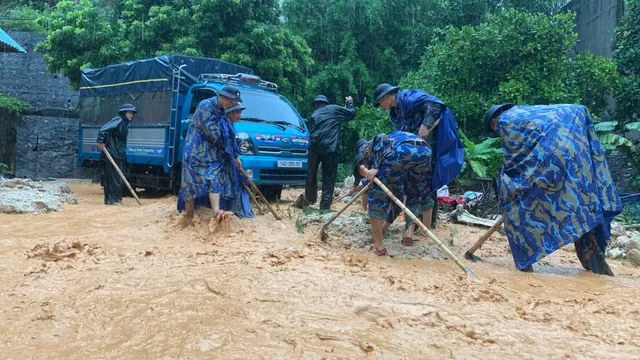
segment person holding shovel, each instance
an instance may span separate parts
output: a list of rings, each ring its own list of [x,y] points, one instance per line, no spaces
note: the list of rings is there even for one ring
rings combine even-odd
[[[371,141],[360,139],[355,146],[355,163],[353,171],[354,180],[354,184],[350,190],[348,195],[352,195],[357,192],[358,186],[365,186],[370,182],[361,174],[360,165],[364,165],[367,169],[370,165],[370,150]],[[383,234],[385,234],[390,226],[392,224],[402,211],[396,204],[391,204],[388,214],[383,224]],[[364,211],[368,211],[368,190],[362,197],[362,207]],[[365,156],[365,150],[369,149],[369,153]]]
[[[211,207],[214,214],[210,224],[210,229],[214,229],[219,223],[235,214],[241,217],[252,217],[249,198],[240,184],[240,176],[237,169],[242,166],[238,158],[239,151],[236,141],[232,121],[238,121],[243,108],[237,105],[241,100],[240,91],[232,85],[225,85],[216,96],[202,101],[198,106],[190,123],[185,141],[184,154],[182,166],[182,180],[177,207],[179,212],[186,211],[181,221],[181,226],[186,227],[191,224],[195,209],[200,206]]]
[[[109,153],[121,171],[124,173],[126,158],[126,148],[128,133],[128,127],[137,112],[136,108],[131,104],[123,104],[118,112],[118,115],[114,117],[100,129],[97,139],[97,146],[102,150],[106,149]],[[121,204],[124,185],[122,179],[115,168],[107,159],[103,150],[101,156],[101,160],[103,172],[102,179],[102,184],[104,188],[104,204],[107,205]]]
[[[400,91],[398,87],[383,83],[378,86],[374,92],[375,105],[390,111],[390,120],[396,130],[412,133],[427,141],[433,153],[430,165],[432,172],[431,192],[428,201],[428,209],[423,215],[423,223],[430,229],[436,224],[431,222],[435,214],[433,210],[437,202],[437,190],[450,182],[460,173],[464,160],[464,147],[457,133],[458,127],[454,115],[444,102],[433,96],[419,89],[409,89]]]
[[[371,143],[364,145],[363,154],[363,161],[370,163],[370,168],[366,170],[359,169],[369,182],[376,177],[398,198],[403,198],[406,194],[407,202],[407,208],[416,214],[427,211],[425,206],[430,190],[430,172],[431,150],[427,142],[418,136],[410,133],[399,131],[395,131],[387,135],[383,134],[377,135]],[[383,244],[383,224],[391,209],[392,201],[381,188],[375,186],[369,190],[368,209],[373,237],[373,245],[371,250],[380,256],[388,254]],[[413,232],[416,225],[408,218],[402,244],[406,246],[413,246]]]
[[[610,223],[622,210],[621,200],[612,180],[599,139],[587,109],[581,105],[559,105],[515,106],[511,104],[493,106],[485,116],[485,128],[490,134],[501,138],[504,155],[503,166],[498,184],[499,195],[505,230],[515,265],[520,271],[533,272],[533,264],[567,244],[574,243],[578,259],[585,269],[597,274],[614,275],[605,258],[605,253],[610,237]]]

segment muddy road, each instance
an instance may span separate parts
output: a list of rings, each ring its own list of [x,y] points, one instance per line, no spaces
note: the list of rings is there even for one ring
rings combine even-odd
[[[232,219],[231,227],[211,236],[206,228],[209,212],[186,230],[176,228],[175,198],[143,199],[143,208],[127,197],[123,206],[103,207],[100,186],[79,183],[70,185],[80,204],[63,206],[62,211],[38,215],[0,214],[0,357],[4,359],[418,359],[446,358],[461,359],[640,359],[640,270],[619,261],[610,261],[617,278],[602,277],[583,271],[570,247],[551,256],[530,275],[515,271],[504,239],[498,234],[476,253],[488,262],[470,265],[482,280],[469,280],[451,260],[402,260],[377,257],[363,250],[345,248],[343,239],[334,233],[328,245],[319,241],[317,225],[308,224],[301,235],[295,221],[301,213],[280,203],[285,220],[277,223],[269,214],[249,220]],[[482,234],[484,230],[443,223],[435,234],[460,255]],[[422,246],[434,246],[422,240]]]

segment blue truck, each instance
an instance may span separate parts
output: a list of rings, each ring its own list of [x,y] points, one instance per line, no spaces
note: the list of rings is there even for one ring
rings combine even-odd
[[[125,173],[132,186],[153,191],[178,191],[180,184],[184,141],[190,120],[200,101],[213,96],[226,84],[232,84],[239,88],[246,109],[240,121],[234,124],[241,153],[240,158],[248,174],[266,196],[272,199],[280,197],[283,185],[302,185],[306,181],[309,133],[304,120],[292,104],[283,96],[278,93],[278,85],[261,79],[248,68],[214,59],[176,55],[169,55],[108,66],[102,69],[83,69],[80,87],[80,119],[78,157],[78,167],[98,167],[101,153],[96,144],[97,135],[100,127],[114,116],[122,103],[132,103],[139,110],[130,126],[127,147],[127,163]]]

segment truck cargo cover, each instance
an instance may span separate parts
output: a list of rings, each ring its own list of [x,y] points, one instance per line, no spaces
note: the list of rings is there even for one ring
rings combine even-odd
[[[182,78],[179,91],[186,92],[197,80],[199,75],[203,73],[218,73],[233,74],[242,73],[253,74],[253,69],[215,59],[178,55],[166,55],[149,59],[137,60],[109,66],[98,69],[83,69],[80,86],[80,97],[100,97],[124,94],[171,90],[172,71],[181,65],[186,64],[181,73]]]

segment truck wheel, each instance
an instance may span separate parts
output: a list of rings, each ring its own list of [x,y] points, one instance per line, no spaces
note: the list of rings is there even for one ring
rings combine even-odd
[[[277,201],[281,198],[282,186],[280,185],[264,185],[259,187],[259,189],[263,194],[265,197],[269,202],[273,202]]]

